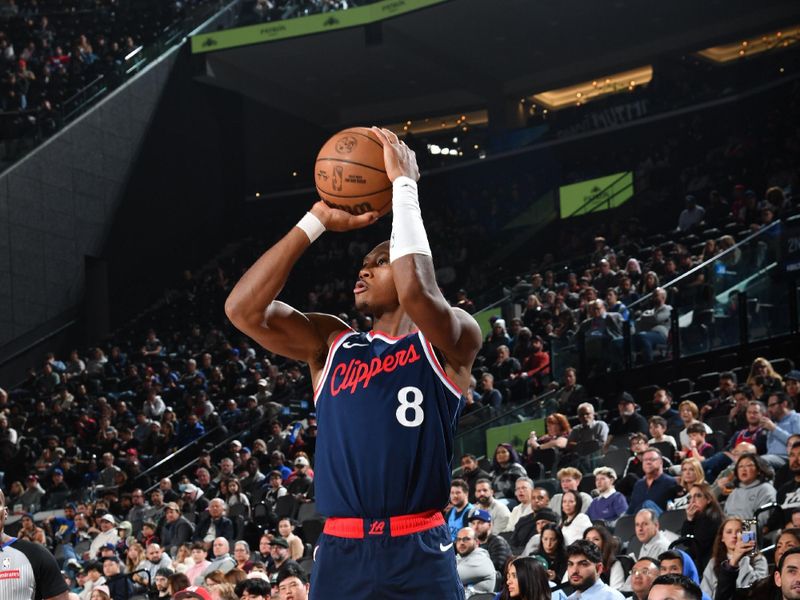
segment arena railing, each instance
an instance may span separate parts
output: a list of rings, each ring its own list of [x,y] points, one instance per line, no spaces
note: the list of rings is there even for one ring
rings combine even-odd
[[[641,326],[637,332],[636,318],[652,307],[653,293],[647,294],[629,306],[630,320],[622,322],[622,336],[587,336],[587,326],[581,327],[573,339],[553,340],[551,353],[554,377],[570,366],[589,376],[600,376],[611,371],[624,371],[644,364],[679,360],[726,348],[746,349],[749,344],[795,332],[798,328],[798,282],[787,275],[784,269],[780,247],[784,224],[778,220],[753,232],[741,230],[737,235],[740,241],[674,279],[661,282],[660,286],[668,292],[667,302],[672,308],[667,340],[643,340]],[[716,229],[695,232],[700,238],[720,240],[722,232]]]

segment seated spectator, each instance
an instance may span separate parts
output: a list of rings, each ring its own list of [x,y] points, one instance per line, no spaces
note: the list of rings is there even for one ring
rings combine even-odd
[[[497,446],[494,455],[492,470],[490,474],[492,481],[492,487],[495,492],[495,497],[499,499],[513,499],[516,480],[520,477],[528,475],[520,461],[519,456],[511,444],[506,443],[502,443]]]
[[[586,303],[587,317],[579,326],[577,334],[582,341],[586,360],[590,371],[598,374],[606,372],[609,367],[614,368],[622,364],[623,320],[620,314],[606,311],[605,303],[601,299]]]
[[[733,464],[722,471],[712,485],[712,491],[715,496],[721,499],[728,496],[735,487],[734,481],[735,477],[735,464],[739,457],[748,453],[755,453],[755,447],[751,444],[747,442],[742,442],[734,448],[732,452],[733,456]]]
[[[710,600],[703,593],[697,583],[687,576],[676,574],[663,574],[654,580],[648,598],[650,600],[662,600],[682,598],[684,600]]]
[[[618,313],[624,322],[629,321],[630,317],[630,312],[625,304],[619,300],[618,292],[616,288],[609,288],[606,292],[605,296],[606,304],[610,313]]]
[[[711,556],[714,538],[722,522],[723,513],[721,508],[713,494],[710,486],[706,483],[696,483],[691,486],[688,496],[689,502],[686,508],[686,519],[681,528],[680,536],[694,535],[693,558],[700,573],[704,570]]]
[[[197,579],[207,568],[211,564],[207,559],[208,554],[204,544],[201,542],[194,542],[191,547],[191,557],[194,564],[188,568],[185,574],[191,583],[197,580]]]
[[[614,489],[614,483],[617,477],[613,469],[606,467],[599,467],[594,470],[595,483],[598,494],[587,509],[586,514],[592,521],[602,520],[612,527],[618,518],[624,514],[628,506],[627,500],[624,495]]]
[[[487,478],[481,478],[476,483],[476,500],[475,504],[476,508],[488,512],[491,516],[491,529],[494,534],[512,530],[508,526],[510,515],[510,511],[504,503],[497,501],[494,497],[494,491],[491,486],[491,481]]]
[[[626,514],[636,514],[643,508],[651,509],[657,517],[666,509],[667,502],[674,496],[677,483],[673,478],[663,473],[663,461],[661,452],[654,448],[649,448],[642,453],[642,461],[644,477],[636,482],[633,489],[627,512]]]
[[[637,512],[635,518],[635,534],[641,545],[638,555],[638,557],[650,556],[654,555],[658,556],[663,552],[669,549],[670,543],[678,537],[670,531],[660,530],[660,526],[658,516],[653,510],[645,508]]]
[[[521,369],[520,362],[515,358],[511,356],[509,346],[505,345],[500,345],[496,350],[496,357],[494,362],[489,365],[489,372],[493,375],[495,387],[502,393],[504,400],[511,399],[511,391],[512,385],[520,373]]]
[[[568,449],[574,449],[578,444],[587,442],[596,441],[601,447],[605,445],[608,435],[609,427],[604,421],[595,420],[595,410],[593,405],[587,402],[578,405],[577,410],[577,414],[579,422],[570,432],[567,442]]]
[[[45,533],[43,528],[36,525],[31,514],[27,513],[22,516],[21,522],[21,526],[17,533],[17,537],[33,543],[36,543],[47,546]]]
[[[644,476],[642,454],[649,448],[646,435],[641,433],[635,433],[629,436],[629,448],[631,455],[627,462],[622,474],[621,478],[616,485],[617,489],[627,497],[631,495],[635,483]]]
[[[614,589],[619,589],[625,584],[625,576],[623,567],[620,562],[616,559],[616,555],[619,548],[619,542],[606,527],[600,525],[589,527],[584,533],[583,539],[593,543],[600,549],[603,559],[603,571],[600,579]]]
[[[496,575],[494,566],[487,550],[479,547],[474,530],[467,526],[458,531],[455,538],[456,548],[456,564],[459,577],[464,587],[465,595],[468,598],[476,594],[494,591]]]
[[[665,551],[658,556],[660,564],[660,575],[672,575],[683,576],[689,579],[693,584],[699,588],[700,582],[700,577],[697,568],[690,555],[684,551],[679,549]],[[711,600],[709,598],[704,600]]]
[[[714,397],[700,408],[700,414],[703,419],[708,419],[715,417],[728,416],[735,403],[734,397],[737,387],[737,379],[734,373],[729,371],[720,373],[719,381],[719,385]]]
[[[768,431],[767,438],[767,454],[763,456],[763,460],[769,464],[773,469],[779,468],[787,463],[788,455],[786,448],[786,443],[790,435],[800,433],[800,415],[791,407],[788,396],[783,392],[775,392],[768,395],[767,404],[768,417],[762,417],[761,426]]]
[[[755,454],[743,454],[737,459],[735,468],[734,489],[729,495],[725,503],[725,514],[746,518],[752,518],[759,507],[775,501],[776,491],[770,482],[774,474],[768,464]],[[761,513],[758,518],[760,527],[764,527],[768,517],[768,513]]]
[[[207,513],[203,513],[198,520],[193,536],[193,541],[201,541],[205,544],[207,549],[210,549],[215,540],[220,537],[227,539],[229,544],[233,542],[234,530],[232,521],[225,516],[227,507],[224,501],[220,498],[214,498],[209,504]]]
[[[685,460],[689,458],[695,459],[701,463],[715,454],[713,446],[706,441],[707,430],[706,432],[707,425],[701,422],[694,422],[686,428],[686,432],[689,439],[689,444],[683,449],[678,452],[678,456]]]
[[[715,454],[703,462],[703,468],[706,474],[706,479],[713,481],[721,471],[734,462],[733,449],[741,443],[746,442],[753,444],[758,454],[766,454],[768,431],[761,426],[761,419],[766,413],[766,407],[760,401],[749,401],[747,407],[746,415],[747,427],[734,433],[723,450]]]
[[[699,420],[699,410],[696,404],[691,401],[686,400],[680,403],[679,408],[680,418],[682,419],[684,427],[680,432],[678,440],[680,444],[679,452],[685,452],[690,449],[691,443],[688,432],[688,427],[693,424],[698,423],[702,425],[708,435],[714,432],[705,424]]]
[[[511,548],[506,540],[492,532],[493,527],[491,514],[484,510],[477,508],[471,512],[469,519],[469,526],[475,533],[476,539],[481,548],[485,549],[488,553],[496,571],[502,572],[507,561],[512,554]]]
[[[674,437],[666,434],[667,428],[667,422],[662,416],[651,416],[648,420],[649,430],[651,438],[647,441],[648,445],[666,443],[670,444],[674,450],[673,456],[668,458],[674,459],[674,454],[677,450],[677,444]]]
[[[501,407],[503,400],[503,396],[500,390],[496,389],[494,385],[494,376],[490,373],[484,373],[481,377],[480,401],[485,406],[490,406],[497,410]]]
[[[466,454],[461,457],[461,474],[460,478],[464,480],[469,486],[469,501],[474,502],[476,498],[475,491],[477,480],[489,478],[489,474],[480,467],[474,454]]]
[[[792,478],[778,489],[776,493],[776,502],[779,506],[772,511],[766,525],[766,531],[772,531],[782,528],[786,523],[793,512],[800,508],[800,442],[794,442],[789,453],[788,467],[792,474]]]
[[[279,571],[276,578],[275,582],[281,598],[292,598],[292,600],[307,600],[310,588],[307,576],[303,570],[296,563],[292,563]]]
[[[784,392],[790,397],[790,404],[796,411],[800,406],[800,370],[792,369],[784,377]]]
[[[607,452],[609,447],[613,444],[616,437],[617,443],[626,443],[631,434],[638,433],[645,435],[648,433],[648,426],[647,421],[642,415],[637,412],[637,407],[633,398],[628,392],[623,392],[618,399],[618,404],[619,416],[613,420],[609,426],[609,434],[603,452]]]
[[[758,357],[751,362],[751,366],[746,383],[749,387],[755,382],[757,377],[769,378],[776,381],[780,384],[782,384],[782,378],[780,374],[775,371],[770,362],[770,361],[762,357]]]
[[[214,541],[212,547],[213,552],[212,554],[213,558],[208,566],[196,578],[193,583],[196,585],[203,585],[208,575],[216,571],[220,571],[223,575],[236,567],[237,561],[229,554],[230,546],[228,540],[223,537],[217,537]]]
[[[565,414],[573,414],[576,412],[578,405],[584,401],[586,397],[586,390],[581,384],[577,383],[577,372],[575,368],[571,367],[567,367],[564,371],[563,380],[561,384],[554,382],[550,385],[551,389],[558,391],[555,397],[546,401],[546,409],[549,414],[557,411]]]
[[[251,554],[249,544],[243,540],[237,540],[234,546],[234,558],[237,564],[235,568],[247,573],[251,571],[254,562],[251,559]]]
[[[598,547],[592,543],[584,540],[579,540],[566,547],[567,561],[567,582],[576,590],[567,600],[577,600],[582,597],[595,598],[601,598],[609,600],[621,600],[625,597],[618,591],[613,589],[603,582],[600,576],[603,568],[602,555]]]
[[[554,495],[551,499],[548,507],[555,512],[561,518],[561,506],[563,493],[570,491],[578,493],[581,498],[581,506],[578,511],[585,513],[588,509],[592,502],[592,497],[584,492],[578,492],[582,477],[582,473],[577,469],[573,467],[566,467],[558,471],[556,475],[559,481],[562,492]]]
[[[703,573],[701,585],[703,592],[713,598],[716,597],[717,585],[722,569],[732,568],[738,570],[736,588],[747,588],[760,579],[766,577],[768,570],[767,560],[760,554],[751,557],[751,553],[757,544],[756,540],[747,542],[742,540],[743,522],[741,518],[735,517],[730,517],[724,520],[717,533],[713,548],[712,556]]]
[[[278,532],[280,536],[287,540],[289,544],[290,558],[294,560],[298,560],[303,557],[304,551],[304,545],[302,540],[294,533],[295,529],[295,523],[290,517],[284,517],[279,520],[278,525]]]
[[[562,517],[561,528],[565,543],[568,545],[577,540],[582,539],[584,533],[587,528],[591,527],[592,522],[590,518],[581,512],[581,498],[578,492],[570,490],[562,493],[561,508],[561,513]]]
[[[531,435],[525,443],[525,452],[528,457],[532,456],[535,450],[553,449],[562,450],[566,448],[571,429],[568,420],[565,415],[558,413],[554,413],[545,418],[545,422],[547,434],[538,439],[535,431],[531,431]]]
[[[636,331],[633,337],[634,349],[642,352],[642,362],[647,363],[653,362],[653,349],[657,346],[666,345],[671,327],[671,317],[672,307],[666,303],[667,294],[663,288],[658,287],[654,291],[652,298],[652,308],[644,310],[635,323]]]
[[[680,214],[677,227],[678,231],[688,231],[702,224],[705,214],[705,209],[697,204],[696,199],[693,195],[687,195],[685,199],[685,204],[686,208]]]
[[[540,533],[540,545],[536,555],[544,558],[549,566],[547,570],[547,575],[549,580],[557,584],[563,580],[566,572],[566,547],[564,543],[564,539],[560,529],[556,524],[550,523],[543,526]]]
[[[529,533],[533,526],[532,519],[525,519],[533,513],[532,499],[533,493],[533,481],[527,477],[520,477],[515,484],[515,496],[518,502],[511,511],[507,527],[513,534],[510,541],[513,547],[523,547],[529,538]],[[520,522],[524,519],[525,521],[523,525],[524,529],[520,526]]]
[[[457,535],[460,530],[468,525],[468,518],[470,513],[474,507],[468,500],[469,489],[465,481],[461,479],[452,479],[450,489],[450,509],[445,512],[445,519],[454,542]]]
[[[562,590],[553,590],[554,584],[548,580],[547,573],[541,561],[530,557],[519,557],[509,563],[506,572],[506,583],[504,591],[499,596],[500,600],[506,600],[506,598],[513,598],[521,600],[547,599],[558,600],[565,600],[566,596]]]
[[[659,576],[660,564],[657,558],[649,557],[642,557],[634,563],[630,575],[631,576],[630,585],[633,593],[631,597],[634,600],[647,600],[653,582]]]
[[[684,427],[679,411],[673,408],[673,403],[672,394],[667,390],[662,388],[656,391],[653,397],[652,404],[657,416],[662,417],[666,422],[666,430],[671,433],[675,433]]]

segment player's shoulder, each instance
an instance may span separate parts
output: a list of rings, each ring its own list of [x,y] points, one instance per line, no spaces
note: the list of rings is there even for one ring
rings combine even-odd
[[[35,567],[44,563],[51,563],[56,564],[52,555],[45,547],[40,544],[23,539],[16,539],[11,545],[11,547],[23,553],[31,564]]]

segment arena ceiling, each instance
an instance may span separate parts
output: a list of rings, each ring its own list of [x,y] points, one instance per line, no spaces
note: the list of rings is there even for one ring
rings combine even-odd
[[[455,0],[380,23],[379,41],[369,43],[363,27],[225,50],[198,56],[205,64],[200,81],[232,90],[326,128],[353,123],[379,123],[473,108],[495,107],[516,98],[652,62],[660,57],[684,53],[800,22],[800,4],[795,0],[706,0],[674,0],[670,2],[559,0],[536,1],[528,0]]]

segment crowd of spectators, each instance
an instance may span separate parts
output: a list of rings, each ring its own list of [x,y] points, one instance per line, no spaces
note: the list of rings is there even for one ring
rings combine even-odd
[[[343,10],[376,2],[378,0],[245,0],[240,12],[240,25],[281,20],[321,13],[325,13]]]
[[[141,46],[153,43],[162,32],[182,19],[199,4],[211,4],[215,0],[186,0],[161,2],[152,0],[4,0],[0,5],[0,79],[2,87],[0,94],[0,123],[3,139],[15,138],[29,130],[38,130],[47,135],[58,128],[61,110],[79,91],[100,78],[104,78],[106,87],[122,78]]]

